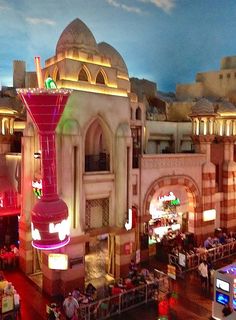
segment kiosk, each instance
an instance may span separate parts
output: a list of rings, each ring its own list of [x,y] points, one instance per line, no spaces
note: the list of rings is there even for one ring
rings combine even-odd
[[[236,263],[222,268],[215,271],[214,282],[214,294],[212,306],[212,318],[218,320],[224,319],[231,320],[236,319]],[[232,313],[226,317],[223,317],[222,310],[225,304],[229,304],[232,309]]]

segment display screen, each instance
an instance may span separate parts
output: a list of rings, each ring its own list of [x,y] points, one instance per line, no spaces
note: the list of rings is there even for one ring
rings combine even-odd
[[[227,292],[231,291],[230,290],[230,288],[229,283],[217,278],[216,281],[216,286],[217,288]]]
[[[216,291],[216,302],[217,302],[224,305],[229,303],[229,296],[223,293]]]
[[[233,307],[235,311],[236,309],[236,300],[234,298],[233,300]]]

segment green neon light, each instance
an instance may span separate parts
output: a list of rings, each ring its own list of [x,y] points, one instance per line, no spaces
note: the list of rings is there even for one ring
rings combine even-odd
[[[56,89],[57,87],[57,86],[54,80],[50,77],[48,77],[45,81],[45,87],[48,89]]]
[[[178,198],[174,199],[176,200],[172,200],[170,201],[170,205],[171,205],[175,206],[180,205],[180,199]]]

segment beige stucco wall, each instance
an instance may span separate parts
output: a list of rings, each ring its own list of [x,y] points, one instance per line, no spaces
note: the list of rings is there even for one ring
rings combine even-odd
[[[140,201],[144,206],[145,202],[145,198],[149,191],[152,184],[160,178],[165,177],[170,177],[183,176],[188,177],[193,180],[201,195],[202,183],[202,165],[206,160],[206,156],[203,154],[170,154],[166,155],[165,154],[161,155],[146,155],[142,156],[141,161],[141,174],[140,178],[142,182],[141,186]],[[142,215],[145,214],[143,206],[142,208]]]
[[[74,196],[73,181],[74,170],[73,157],[73,149],[75,145],[78,151],[77,160],[77,191],[76,200],[77,206],[76,210],[78,215],[76,228],[72,229],[72,235],[78,235],[83,233],[85,217],[85,203],[86,199],[92,199],[109,198],[109,222],[110,226],[118,225],[120,226],[124,225],[126,213],[127,189],[125,186],[127,180],[126,157],[126,148],[132,146],[120,128],[120,124],[126,124],[129,130],[130,107],[128,98],[74,91],[71,95],[65,109],[57,130],[59,138],[58,139],[58,160],[59,178],[58,182],[61,195],[68,205],[70,213],[72,216]],[[111,159],[111,163],[110,172],[96,173],[89,172],[84,173],[85,143],[86,134],[90,124],[98,118],[106,137]],[[72,119],[78,124],[78,134],[73,133],[71,137],[64,133],[64,125]],[[119,132],[119,142],[117,145],[117,129]],[[119,200],[119,206],[115,205]],[[121,156],[122,160],[118,161]]]
[[[189,138],[192,132],[192,126],[191,122],[181,122],[151,121],[147,121],[146,124],[146,143],[147,145],[149,140],[163,139],[163,141],[169,138],[173,138],[174,144],[174,148],[175,152],[180,152],[181,150],[181,142],[186,140],[189,135]],[[147,146],[146,151],[146,153],[151,153]]]

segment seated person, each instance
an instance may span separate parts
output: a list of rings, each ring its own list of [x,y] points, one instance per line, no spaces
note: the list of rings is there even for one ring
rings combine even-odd
[[[140,273],[145,279],[150,277],[150,273],[148,269],[144,268],[142,268]]]
[[[125,281],[125,287],[128,291],[129,290],[134,288],[134,284],[133,284],[131,279],[130,278],[126,278]]]
[[[90,283],[89,283],[86,288],[86,292],[85,290],[86,295],[93,299],[97,298],[96,297],[96,291],[97,291],[95,287]]]
[[[83,295],[81,293],[79,289],[80,288],[76,288],[72,291],[72,295],[78,302],[80,300]]]
[[[227,240],[227,236],[226,233],[224,233],[220,236],[219,241],[222,245],[226,244]]]
[[[117,281],[119,282],[117,283],[119,288],[124,289],[124,282],[123,278],[121,278]]]
[[[129,266],[129,270],[132,271],[137,271],[137,266],[134,260],[132,258]]]
[[[213,246],[212,238],[209,236],[204,242],[204,246],[207,250],[212,248]]]
[[[223,316],[226,317],[232,313],[232,309],[229,304],[225,304],[225,305],[222,310]]]

